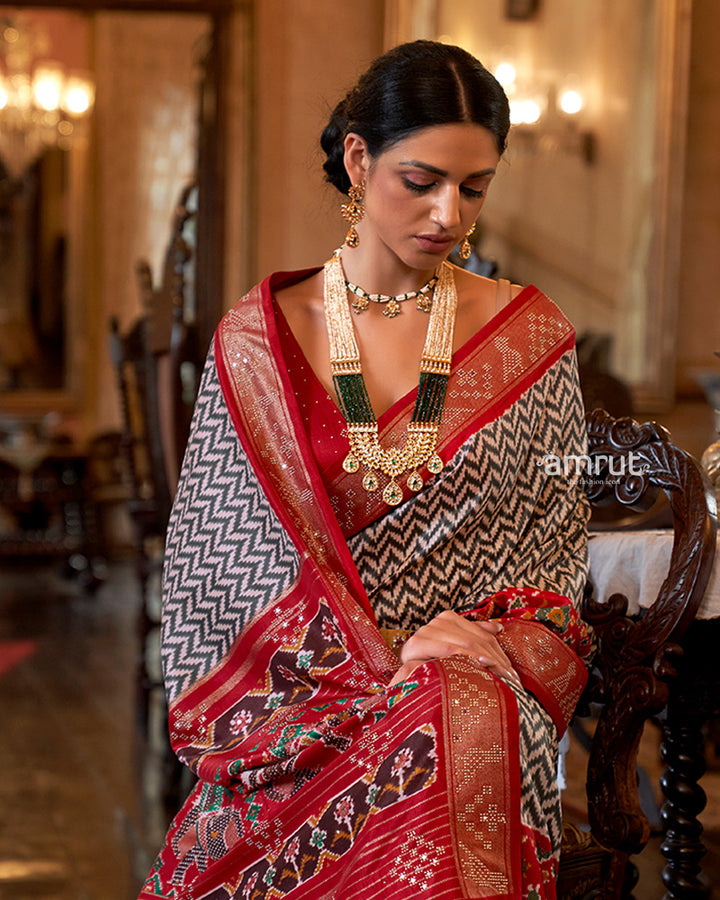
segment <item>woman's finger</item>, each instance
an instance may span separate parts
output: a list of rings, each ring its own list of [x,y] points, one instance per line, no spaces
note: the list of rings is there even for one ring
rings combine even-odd
[[[451,655],[459,652],[478,656],[483,655],[489,663],[495,662],[511,669],[511,662],[496,639],[499,623],[487,628],[459,617],[452,619],[438,617],[419,630],[406,642],[402,655],[403,661],[421,656],[427,658]]]
[[[511,665],[506,668],[492,662],[487,662],[483,659],[479,657],[478,662],[490,671],[505,678],[514,683],[517,687],[522,688],[522,684],[517,673]]]
[[[401,663],[420,662],[435,658],[444,658],[458,653],[472,656],[488,669],[507,678],[519,686],[519,679],[509,659],[496,639],[496,635],[502,630],[502,623],[490,621],[478,623],[470,621],[450,611],[444,611],[412,635],[405,644],[401,652]]]
[[[416,660],[409,663],[403,664],[398,670],[388,685],[391,687],[407,679],[418,666],[422,665],[426,661],[420,660]]]
[[[477,622],[473,622],[476,626],[495,634],[501,633],[504,629],[503,624],[497,620],[485,620]]]

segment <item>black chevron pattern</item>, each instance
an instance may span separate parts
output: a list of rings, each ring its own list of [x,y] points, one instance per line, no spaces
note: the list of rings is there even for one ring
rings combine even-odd
[[[258,485],[242,449],[225,405],[211,350],[203,376],[178,491],[170,521],[164,570],[163,657],[167,692],[170,700],[209,670],[227,653],[236,638],[255,613],[289,586],[297,574],[299,560],[295,548],[280,525]]]
[[[586,502],[579,482],[547,473],[542,461],[547,454],[584,454],[586,432],[578,386],[574,351],[567,352],[504,413],[467,441],[435,483],[349,540],[349,545],[381,626],[389,628],[416,628],[441,610],[471,608],[477,601],[507,586],[526,586],[553,591],[569,597],[579,605],[587,575],[584,531]]]
[[[550,717],[543,709],[533,695],[510,685],[515,693],[518,704],[521,789],[521,821],[530,827],[544,831],[550,840],[555,853],[559,855],[561,844],[562,821],[559,792],[557,781],[558,741],[555,727]]]

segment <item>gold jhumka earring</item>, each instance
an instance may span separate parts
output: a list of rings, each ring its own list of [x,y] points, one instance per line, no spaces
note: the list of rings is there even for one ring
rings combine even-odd
[[[472,246],[468,239],[473,233],[475,229],[475,222],[473,224],[466,234],[460,245],[459,252],[460,257],[464,260],[468,260],[472,252]]]
[[[359,243],[359,236],[355,227],[362,219],[365,213],[364,207],[362,203],[365,191],[365,182],[364,180],[358,184],[351,186],[348,192],[350,202],[341,206],[341,212],[343,216],[350,224],[350,228],[345,238],[345,243],[348,247],[353,248],[357,247]]]

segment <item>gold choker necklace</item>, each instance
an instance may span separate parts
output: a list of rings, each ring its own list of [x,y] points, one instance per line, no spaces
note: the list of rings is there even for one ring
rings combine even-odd
[[[414,409],[404,446],[382,449],[378,439],[378,424],[373,412],[364,380],[348,302],[346,281],[339,256],[333,256],[324,266],[324,306],[329,338],[331,370],[340,408],[347,423],[350,448],[342,467],[349,473],[358,472],[362,463],[368,470],[362,481],[365,490],[372,492],[379,488],[378,470],[390,478],[383,490],[383,498],[388,505],[397,505],[403,500],[403,491],[396,479],[405,473],[410,473],[406,483],[410,491],[418,492],[423,486],[423,480],[417,470],[425,463],[432,474],[438,474],[445,466],[436,451],[436,447],[451,365],[453,337],[457,297],[452,269],[448,263],[443,263],[438,273],[420,366],[419,387]]]
[[[417,309],[423,312],[429,313],[432,305],[432,293],[438,281],[438,276],[434,275],[424,286],[417,290],[397,295],[371,294],[366,292],[360,287],[346,280],[345,283],[347,290],[353,294],[354,298],[351,302],[353,310],[358,314],[366,310],[371,302],[386,305],[382,315],[392,318],[398,315],[401,310],[400,304],[406,300],[417,299]]]

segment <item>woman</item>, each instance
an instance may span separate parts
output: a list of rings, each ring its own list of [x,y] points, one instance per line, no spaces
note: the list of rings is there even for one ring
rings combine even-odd
[[[552,897],[561,832],[555,767],[558,743],[584,682],[588,639],[575,612],[585,579],[585,508],[578,484],[546,473],[542,460],[549,454],[582,453],[584,426],[575,373],[572,328],[555,306],[535,288],[514,289],[450,266],[445,259],[459,241],[462,255],[502,154],[509,125],[507,100],[494,78],[465,51],[431,41],[398,46],[376,62],[335,110],[322,138],[327,178],[349,197],[342,210],[351,226],[344,246],[322,268],[271,276],[239,302],[220,325],[206,369],[169,532],[165,574],[164,657],[173,747],[200,780],[172,826],[141,897],[280,898]]]

